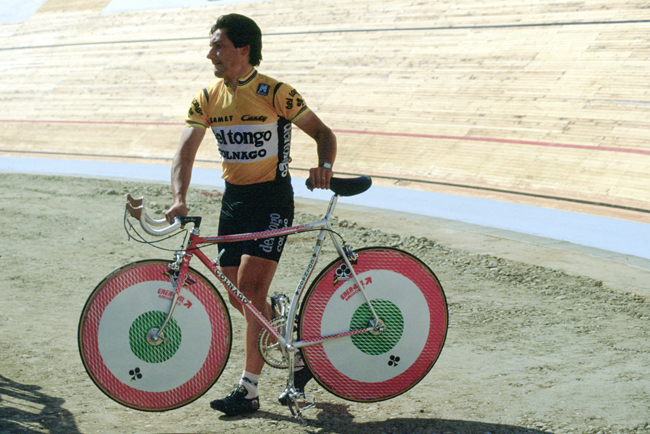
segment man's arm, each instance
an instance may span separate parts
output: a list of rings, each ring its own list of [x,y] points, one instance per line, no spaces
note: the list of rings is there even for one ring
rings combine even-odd
[[[186,195],[190,184],[194,160],[199,147],[205,135],[205,130],[199,127],[188,127],[183,130],[178,149],[174,157],[171,172],[171,184],[173,199],[173,204],[165,214],[167,221],[171,223],[176,216],[186,216],[188,212],[186,204]]]
[[[324,189],[329,189],[330,185],[330,180],[333,174],[333,170],[321,166],[326,163],[332,166],[336,158],[337,148],[337,144],[336,137],[330,128],[325,125],[315,113],[310,111],[295,122],[295,125],[315,140],[317,145],[318,162],[318,166],[310,169],[310,180],[312,187]]]

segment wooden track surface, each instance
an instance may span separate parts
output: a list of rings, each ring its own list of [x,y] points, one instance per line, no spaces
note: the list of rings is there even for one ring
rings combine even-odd
[[[551,0],[438,2],[325,0],[317,3],[289,0],[109,14],[100,14],[109,0],[49,0],[26,22],[0,25],[0,155],[58,158],[87,158],[167,164],[175,151],[186,111],[194,94],[214,80],[206,55],[208,30],[213,20],[222,13],[239,12],[256,19],[264,34],[264,58],[260,71],[298,87],[312,109],[337,133],[340,149],[335,169],[341,173],[374,175],[378,183],[553,207],[650,223],[650,30],[650,12],[645,1],[601,1],[557,3]],[[315,147],[305,135],[296,131],[292,151],[294,174],[315,164]],[[214,139],[207,138],[198,155],[200,167],[219,167]]]

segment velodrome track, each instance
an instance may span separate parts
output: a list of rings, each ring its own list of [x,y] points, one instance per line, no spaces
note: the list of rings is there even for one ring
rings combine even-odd
[[[360,204],[403,211],[593,247],[591,253],[646,267],[650,254],[650,162],[647,89],[648,51],[646,38],[650,17],[640,2],[591,2],[590,6],[499,2],[485,6],[482,2],[423,4],[404,2],[359,2],[352,6],[342,1],[328,1],[305,8],[297,1],[238,2],[201,0],[156,2],[112,0],[35,0],[3,3],[0,50],[3,56],[0,93],[0,169],[87,174],[101,170],[86,161],[168,166],[175,149],[187,104],[197,90],[213,81],[206,58],[206,29],[215,16],[231,11],[247,13],[259,22],[264,32],[264,59],[260,70],[296,85],[316,112],[336,131],[341,146],[335,170],[341,174],[369,174],[383,190]],[[314,145],[297,130],[292,151],[294,177],[301,177],[314,160]],[[198,155],[198,168],[218,170],[219,157],[211,138],[207,138]],[[104,172],[134,174],[133,166],[111,167]],[[205,184],[220,185],[217,173],[207,176]],[[154,179],[167,179],[161,166]]]
[[[67,188],[61,180],[27,189],[26,197],[43,198],[32,205],[39,223],[56,224],[60,238],[43,243],[41,227],[14,229],[13,208],[1,207],[9,226],[0,259],[6,268],[0,305],[0,335],[9,336],[0,355],[0,431],[15,432],[173,432],[267,432],[394,432],[648,432],[647,314],[650,274],[650,146],[647,141],[650,8],[642,1],[570,3],[544,1],[496,2],[326,1],[316,3],[287,0],[240,2],[199,0],[157,1],[156,6],[135,0],[7,0],[0,7],[0,172],[46,173],[167,182],[169,161],[177,146],[183,116],[194,93],[213,80],[205,55],[208,24],[219,14],[235,11],[251,15],[264,30],[264,60],[259,70],[296,85],[312,108],[336,131],[340,145],[337,173],[372,175],[376,183],[364,202],[343,204],[346,215],[364,225],[406,235],[424,235],[459,252],[447,276],[454,324],[435,375],[430,375],[413,392],[377,406],[345,405],[325,393],[308,429],[294,424],[268,394],[261,416],[220,421],[204,402],[171,413],[151,415],[128,411],[107,400],[84,375],[75,347],[77,312],[90,286],[118,261],[130,260],[137,254],[89,232],[78,239],[74,208],[59,210],[55,188]],[[195,184],[218,186],[218,155],[210,138],[201,148]],[[298,179],[314,161],[314,147],[298,130],[292,148],[294,175]],[[20,216],[30,215],[32,204],[23,201],[17,188],[1,194]],[[522,265],[522,283],[496,279],[500,270],[512,270],[500,257]],[[205,399],[224,393],[239,366],[235,363]],[[8,251],[13,246],[34,249],[16,262]],[[94,190],[88,196],[107,203],[102,209],[107,216],[111,197]],[[310,196],[301,198],[301,206],[313,209]],[[85,245],[95,253],[79,261]],[[268,383],[283,381],[271,372]]]

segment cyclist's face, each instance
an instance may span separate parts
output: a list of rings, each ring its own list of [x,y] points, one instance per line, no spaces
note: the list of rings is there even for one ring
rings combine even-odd
[[[218,28],[212,35],[210,39],[210,49],[207,56],[211,61],[214,66],[214,72],[215,76],[234,82],[238,79],[241,72],[248,65],[248,55],[249,47],[247,46],[236,48],[227,36],[226,31]]]

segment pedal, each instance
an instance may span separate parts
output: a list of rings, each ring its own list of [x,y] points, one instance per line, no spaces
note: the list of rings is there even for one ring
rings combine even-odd
[[[271,297],[272,315],[276,318],[286,318],[288,312],[287,308],[289,304],[289,299],[286,295],[282,294],[277,294]]]
[[[302,413],[307,410],[315,407],[315,397],[302,393],[297,392],[293,387],[288,387],[280,396],[288,397],[287,404],[292,415],[295,419],[299,419],[303,424],[303,425],[307,425],[307,423],[302,416]],[[303,400],[307,401],[311,400],[311,402],[307,403],[301,407],[297,400]]]

